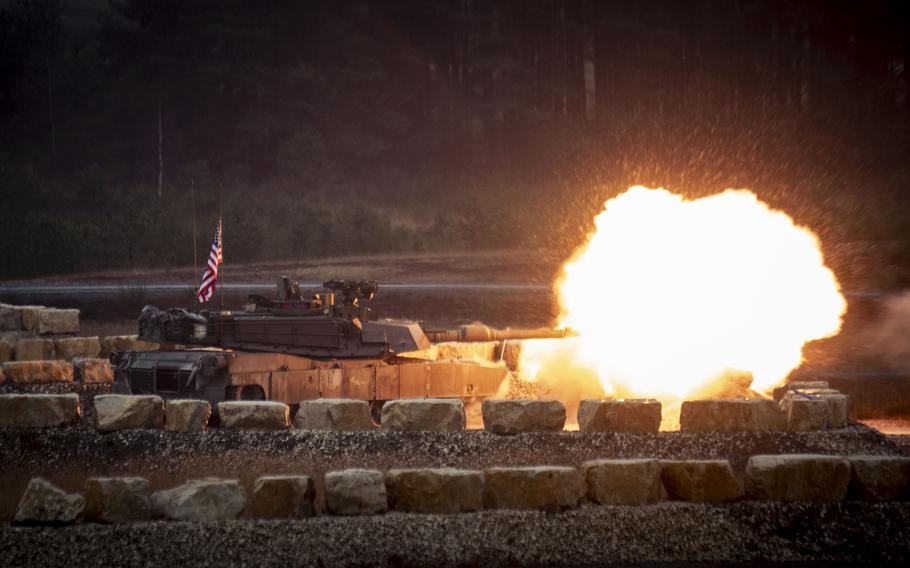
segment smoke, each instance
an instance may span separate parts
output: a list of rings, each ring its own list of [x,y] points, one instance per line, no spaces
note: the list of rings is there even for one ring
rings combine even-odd
[[[565,406],[567,414],[567,428],[571,430],[577,428],[577,411],[581,400],[614,397],[617,393],[612,391],[607,392],[594,369],[581,361],[578,351],[579,345],[577,338],[528,340],[522,343],[520,360],[519,375],[530,380],[535,387],[535,398],[560,400]]]
[[[890,367],[904,371],[910,372],[910,289],[898,295],[889,297],[883,302],[882,311],[876,323],[866,335],[866,340],[869,352],[877,357]]]
[[[519,377],[525,382],[529,376],[534,389],[532,396],[517,396],[523,398],[557,399],[565,405],[567,413],[567,430],[577,429],[577,411],[581,401],[585,399],[619,399],[652,398],[647,394],[642,394],[622,384],[603,384],[595,369],[583,362],[578,351],[580,347],[577,337],[560,340],[530,340],[523,342]],[[752,377],[751,373],[728,369],[709,383],[692,393],[691,398],[714,398],[763,397],[761,393],[751,390]],[[661,430],[678,430],[682,400],[663,399]],[[499,398],[516,398],[506,392]]]

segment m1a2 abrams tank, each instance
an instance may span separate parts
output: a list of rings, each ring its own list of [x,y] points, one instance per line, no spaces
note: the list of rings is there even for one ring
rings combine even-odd
[[[384,401],[403,398],[447,397],[468,398],[493,396],[510,373],[505,365],[493,361],[435,360],[428,355],[433,344],[447,342],[481,342],[566,337],[571,331],[546,329],[497,330],[481,325],[463,326],[457,329],[429,330],[412,321],[378,320],[362,302],[373,298],[378,288],[374,281],[325,281],[326,292],[305,298],[296,283],[280,278],[276,300],[252,294],[243,311],[191,311],[183,309],[162,310],[146,305],[139,317],[139,339],[162,344],[162,350],[118,352],[112,355],[115,371],[114,393],[128,394],[158,394],[167,398],[198,398],[216,403],[223,400],[273,400],[295,405],[301,401],[322,398],[349,398],[370,401],[376,413]],[[189,348],[169,349],[175,343]]]

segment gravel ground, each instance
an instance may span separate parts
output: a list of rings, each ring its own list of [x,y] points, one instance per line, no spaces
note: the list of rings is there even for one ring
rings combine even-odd
[[[735,469],[742,469],[751,455],[772,453],[871,454],[899,454],[899,448],[882,434],[860,425],[837,431],[805,433],[767,432],[701,433],[664,432],[656,434],[590,433],[572,432],[529,433],[505,437],[478,430],[451,433],[370,431],[364,432],[322,432],[293,430],[262,432],[220,430],[192,433],[178,433],[155,430],[138,430],[103,433],[76,428],[49,430],[0,430],[0,461],[33,470],[60,468],[79,463],[104,469],[144,465],[177,473],[186,467],[195,468],[193,458],[214,458],[223,461],[226,470],[237,473],[258,460],[283,459],[296,465],[308,463],[333,467],[394,464],[421,466],[460,466],[481,467],[499,464],[575,464],[600,457],[655,457],[665,459],[729,459]]]
[[[74,561],[83,566],[158,565],[216,566],[253,565],[325,566],[360,565],[397,566],[474,566],[595,565],[675,562],[753,565],[760,562],[901,564],[910,560],[910,503],[867,504],[853,503],[826,505],[741,503],[723,506],[669,503],[638,507],[586,507],[558,514],[532,512],[496,511],[456,515],[415,515],[394,513],[370,517],[318,517],[301,521],[239,521],[200,523],[157,522],[125,526],[81,525],[65,528],[27,528],[0,526],[0,565],[72,566]]]

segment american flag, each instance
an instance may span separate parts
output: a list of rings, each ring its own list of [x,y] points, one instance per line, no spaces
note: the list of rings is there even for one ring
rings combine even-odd
[[[219,265],[223,261],[222,252],[222,221],[219,219],[207,264],[206,270],[203,274],[201,283],[197,293],[197,298],[199,303],[204,303],[211,299],[216,289],[216,285]]]

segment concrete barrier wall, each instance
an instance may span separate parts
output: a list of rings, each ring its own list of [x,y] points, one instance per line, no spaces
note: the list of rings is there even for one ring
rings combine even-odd
[[[11,394],[0,396],[0,428],[54,428],[73,425],[77,423],[80,417],[79,398],[76,394]]]
[[[52,383],[63,382],[72,383],[74,379],[74,368],[71,363],[59,361],[17,361],[3,363],[3,371],[7,382],[28,384],[41,383]]]
[[[99,356],[103,358],[109,357],[113,352],[126,351],[154,351],[159,349],[160,345],[156,343],[152,343],[139,340],[137,335],[123,335],[119,336],[107,336],[101,339],[100,350]]]
[[[61,359],[69,361],[76,355],[97,356],[97,350],[93,351],[92,346],[98,346],[98,338],[79,338],[73,336],[79,332],[80,310],[48,308],[41,306],[16,306],[0,303],[0,363],[11,361],[29,361]]]
[[[59,360],[76,363],[76,359],[107,359],[113,351],[143,351],[160,349],[159,345],[138,340],[137,336],[82,337],[77,335],[80,329],[80,311],[76,309],[61,309],[38,306],[17,306],[0,303],[0,364],[12,361],[48,361]]]
[[[745,431],[784,431],[786,426],[786,417],[775,402],[769,399],[706,399],[684,401],[681,406],[680,419],[680,430],[686,432],[722,432]]]
[[[18,333],[3,335],[0,339],[0,363],[14,360],[19,361],[53,361],[57,360],[71,362],[77,358],[98,358],[101,351],[101,347],[99,337],[47,336],[37,336]]]
[[[221,429],[278,430],[293,428],[304,430],[358,431],[378,428],[372,422],[367,401],[346,399],[321,399],[302,402],[293,422],[289,405],[270,401],[223,401],[218,404]],[[768,399],[684,401],[681,432],[786,431],[787,415]],[[499,434],[516,434],[532,432],[562,431],[565,418],[565,407],[556,400],[488,400],[483,402],[484,430]],[[460,431],[466,429],[463,402],[458,399],[404,399],[389,401],[383,406],[381,430],[394,431]],[[582,432],[656,433],[661,419],[659,402],[651,400],[585,400],[579,408],[579,425]],[[27,384],[52,383],[111,384],[114,379],[111,364],[103,359],[76,357],[73,364],[60,361],[20,361],[3,363],[0,367],[0,382]],[[845,418],[843,395],[831,394],[825,399],[794,399],[787,402],[792,432],[828,428],[834,423],[843,426]],[[105,424],[102,430],[137,429],[119,420],[103,420],[111,413],[119,414],[121,406],[142,400],[138,395],[108,395],[119,403],[116,407],[101,405],[98,424]],[[208,412],[198,408],[197,413],[207,417],[184,426],[171,425],[166,429],[180,431],[205,429]],[[142,428],[162,428],[167,421],[148,421]],[[832,419],[832,408],[837,408],[838,420]],[[175,403],[174,410],[189,411]],[[158,404],[163,404],[163,399],[156,397]]]
[[[373,515],[393,511],[434,514],[449,514],[489,509],[544,510],[554,512],[584,506],[618,505],[643,506],[667,500],[720,503],[735,500],[754,500],[784,502],[832,502],[846,500],[874,502],[910,499],[910,458],[896,456],[754,455],[745,474],[745,494],[724,460],[661,461],[656,459],[598,460],[585,463],[580,469],[566,466],[494,467],[483,471],[441,468],[373,470],[351,469],[326,472],[324,479],[326,515]],[[14,524],[65,524],[80,521],[122,523],[159,518],[169,520],[221,520],[241,517],[298,519],[317,515],[314,477],[306,475],[262,476],[255,481],[251,499],[238,479],[196,479],[149,495],[149,481],[138,477],[88,478],[84,492],[68,494],[41,478],[33,478],[22,496],[13,520]]]
[[[13,332],[22,332],[40,335],[49,335],[72,334],[78,333],[80,313],[79,309],[65,309],[49,308],[41,306],[19,306],[4,304],[0,304],[0,331]]]
[[[62,383],[112,384],[114,380],[113,368],[109,361],[99,358],[74,356],[71,361],[54,360],[50,359],[42,360],[11,361],[3,362],[0,366],[0,383],[7,381],[12,383],[29,384]]]

